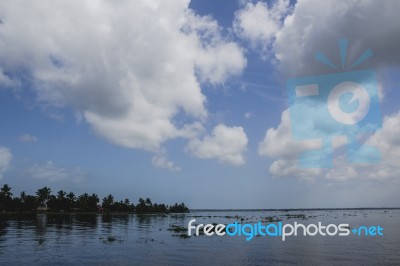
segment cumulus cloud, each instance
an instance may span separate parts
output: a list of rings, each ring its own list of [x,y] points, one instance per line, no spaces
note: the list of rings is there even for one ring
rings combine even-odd
[[[28,173],[31,177],[36,179],[54,183],[54,182],[58,182],[66,180],[71,181],[75,183],[79,183],[83,181],[86,177],[86,175],[83,170],[80,169],[80,167],[76,167],[70,168],[57,166],[56,164],[51,161],[47,161],[46,163],[42,164],[36,164],[28,169]]]
[[[177,171],[177,172],[181,171],[181,167],[178,166],[173,162],[168,159],[165,153],[158,153],[152,158],[152,162],[156,167],[165,168],[172,171]]]
[[[374,1],[336,1],[298,0],[289,12],[283,14],[281,27],[275,27],[274,39],[264,37],[264,41],[272,42],[267,51],[274,57],[273,61],[283,78],[335,73],[342,70],[341,58],[339,52],[338,40],[344,38],[348,39],[348,47],[343,69],[347,71],[359,56],[368,49],[372,49],[374,56],[362,64],[362,69],[398,65],[400,61],[398,50],[400,43],[400,22],[397,18],[400,3],[395,1],[378,2]],[[398,129],[397,120],[400,115],[385,116],[383,128],[368,138],[365,143],[380,149],[383,157],[381,163],[364,165],[354,165],[347,162],[343,147],[347,142],[342,139],[335,143],[334,165],[332,169],[316,169],[299,168],[297,159],[303,151],[315,149],[322,145],[317,141],[301,142],[292,140],[288,110],[284,110],[280,124],[275,128],[267,129],[264,140],[259,143],[259,154],[270,157],[272,161],[268,171],[275,177],[295,177],[305,180],[311,181],[318,177],[341,181],[353,179],[376,180],[397,180],[399,168],[394,161],[398,156],[395,143],[397,139],[393,136]],[[337,71],[315,60],[315,54],[321,50],[337,67]],[[241,12],[246,12],[248,17],[255,11],[244,8]],[[309,127],[308,120],[301,118],[304,127]],[[382,87],[378,85],[381,100],[383,96]],[[264,49],[259,49],[261,56],[265,53]],[[251,37],[251,28],[246,35]],[[386,14],[379,17],[375,14]],[[352,70],[361,69],[355,66]],[[319,116],[317,110],[314,116]],[[273,16],[268,14],[270,20]],[[253,34],[252,40],[256,40]]]
[[[268,170],[270,174],[276,177],[297,177],[303,180],[310,181],[314,180],[317,176],[321,174],[321,170],[316,168],[302,168],[298,167],[298,162],[297,160],[301,153],[307,150],[315,149],[319,147],[319,143],[314,141],[296,141],[292,139],[291,129],[290,124],[289,111],[285,110],[282,114],[280,125],[276,128],[272,128],[268,129],[264,138],[259,144],[258,153],[262,156],[267,156],[274,159]]]
[[[400,130],[400,112],[392,115],[386,116],[384,118],[383,124],[381,129],[367,139],[365,143],[374,147],[377,147],[381,153],[382,157],[382,161],[378,164],[364,165],[351,165],[339,170],[332,170],[327,173],[327,178],[338,180],[342,180],[362,177],[363,178],[373,180],[393,180],[400,182],[399,178],[400,174],[400,166],[398,163],[398,158],[400,158],[400,137],[398,133]],[[340,158],[337,164],[340,164]]]
[[[184,0],[175,1],[173,5],[167,1],[126,1],[118,2],[85,0],[87,1],[45,1],[38,4],[31,1],[8,1],[0,3],[0,17],[3,22],[0,26],[0,70],[2,83],[11,84],[17,82],[29,85],[35,92],[39,102],[55,107],[72,106],[92,127],[97,134],[116,144],[126,147],[141,149],[157,153],[161,150],[165,141],[179,137],[191,139],[204,130],[203,124],[208,114],[205,106],[206,98],[200,87],[200,83],[223,84],[230,76],[240,74],[247,63],[240,47],[221,34],[221,29],[216,21],[210,17],[196,15],[188,6],[190,1]]]
[[[21,135],[19,138],[20,141],[30,143],[34,143],[38,141],[38,138],[36,136],[28,134],[29,133],[24,133],[26,134]]]
[[[400,3],[396,1],[387,1],[382,3],[374,1],[353,1],[343,2],[339,4],[333,1],[329,1],[324,5],[315,1],[311,2],[298,3],[299,13],[293,13],[292,17],[288,18],[288,24],[290,21],[291,26],[282,31],[276,43],[276,50],[284,57],[281,57],[282,64],[285,69],[292,63],[296,61],[303,65],[307,57],[317,49],[323,51],[332,58],[337,65],[340,65],[336,40],[344,37],[349,39],[351,46],[348,55],[347,67],[354,62],[359,55],[369,48],[375,53],[368,66],[399,64],[400,60],[398,49],[400,42],[400,24],[397,11],[400,7]],[[304,53],[294,52],[293,49],[284,44],[289,38],[297,44],[301,44],[301,48],[308,47]],[[302,26],[309,28],[313,27],[300,37],[298,32],[295,36],[289,37],[289,35],[294,34],[294,29]],[[318,65],[311,65],[312,69],[308,70],[313,72],[318,70]],[[307,15],[312,18],[315,22],[305,19]],[[318,19],[323,19],[324,23],[317,23]],[[383,16],[378,16],[375,14],[386,14]],[[301,70],[297,69],[292,71],[298,72]],[[323,34],[324,38],[319,37]]]
[[[328,67],[321,67],[320,63],[314,60],[315,53],[320,51],[327,55],[337,66],[341,67],[340,59],[337,42],[339,38],[347,38],[350,43],[345,66],[349,67],[366,49],[370,48],[374,53],[373,59],[363,67],[383,65],[399,64],[400,60],[398,49],[400,42],[400,23],[397,18],[400,2],[396,1],[343,1],[339,2],[334,0],[323,1],[313,0],[298,0],[293,8],[288,8],[288,1],[278,1],[269,6],[265,2],[248,3],[236,13],[235,28],[239,36],[257,43],[270,44],[267,48],[277,61],[277,65],[283,75],[287,77],[306,75],[313,75],[332,72]],[[265,53],[265,45],[260,48],[261,55]]]
[[[279,31],[283,23],[283,19],[290,11],[288,0],[278,0],[270,3],[264,2],[259,2],[255,3],[251,2],[245,2],[243,7],[235,13],[235,18],[233,25],[235,33],[240,37],[249,41],[253,47],[261,48],[263,52],[266,52],[272,42],[275,38],[275,34]]]
[[[334,157],[333,168],[329,169],[313,168],[305,168],[299,167],[298,160],[301,153],[307,150],[318,149],[318,141],[296,141],[292,139],[288,111],[286,110],[282,113],[281,124],[276,128],[271,128],[267,130],[264,140],[259,143],[259,154],[262,156],[267,156],[273,160],[268,170],[270,174],[276,177],[290,177],[313,182],[317,177],[340,181],[345,181],[355,179],[374,181],[383,180],[395,182],[400,182],[399,178],[400,174],[400,166],[397,161],[400,156],[400,136],[396,133],[400,131],[400,113],[384,117],[382,128],[367,138],[364,143],[377,148],[381,152],[382,159],[379,163],[369,164],[350,164],[346,159],[346,155],[340,148],[346,146],[347,142],[340,137],[334,146],[337,153]]]
[[[187,150],[192,154],[197,157],[202,158],[216,158],[222,163],[226,163],[234,165],[241,165],[245,163],[244,154],[248,141],[247,137],[242,127],[228,127],[222,124],[218,124],[213,130],[211,135],[205,136],[202,140],[198,139],[192,139],[187,146]]]
[[[0,179],[2,178],[5,171],[9,168],[11,161],[13,157],[11,152],[8,148],[2,147],[0,147]]]

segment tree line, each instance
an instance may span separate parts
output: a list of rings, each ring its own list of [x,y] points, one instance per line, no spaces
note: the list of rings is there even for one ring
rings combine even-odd
[[[129,199],[119,201],[115,201],[113,196],[110,194],[102,199],[101,204],[98,195],[94,193],[90,195],[87,192],[77,196],[72,192],[59,191],[54,195],[49,187],[45,187],[38,189],[34,195],[29,195],[22,191],[19,197],[14,197],[11,188],[8,184],[4,184],[0,191],[0,212],[47,212],[91,212],[110,213],[115,212],[134,213],[183,213],[190,212],[184,203],[171,205],[153,203],[150,198],[139,198],[137,205],[131,203]]]

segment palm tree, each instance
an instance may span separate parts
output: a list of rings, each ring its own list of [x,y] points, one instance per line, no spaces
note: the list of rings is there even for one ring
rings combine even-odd
[[[45,204],[46,202],[49,198],[51,194],[51,189],[47,187],[43,187],[43,188],[37,190],[36,193],[37,198],[39,206],[41,207],[45,207]]]
[[[145,200],[143,198],[139,198],[138,202],[140,203],[137,205],[144,206],[145,204]]]
[[[146,198],[146,204],[148,207],[152,207],[152,203],[150,198]]]
[[[102,203],[102,207],[107,211],[111,211],[112,206],[114,203],[114,199],[112,195],[110,193],[107,197],[103,198]]]
[[[69,208],[68,199],[66,197],[66,192],[62,190],[61,190],[57,192],[56,205],[56,209],[59,211],[64,211]]]
[[[85,194],[80,195],[77,200],[78,207],[83,210],[87,211],[88,210],[89,202],[89,194],[87,193],[83,193]]]
[[[57,192],[57,198],[61,200],[65,198],[66,194],[67,193],[62,190],[61,190]]]
[[[26,192],[24,191],[23,190],[20,194],[21,202],[24,203],[26,199]]]
[[[0,209],[2,209],[4,211],[9,209],[11,204],[10,204],[12,200],[12,196],[13,194],[9,191],[11,191],[11,187],[10,187],[6,184],[4,184],[0,191]]]
[[[89,195],[88,204],[88,209],[89,211],[93,211],[93,212],[98,210],[97,205],[99,203],[99,199],[97,194],[93,193],[90,197]]]
[[[13,194],[9,191],[11,191],[11,187],[8,186],[8,184],[4,184],[0,191],[0,197],[6,199],[11,199],[11,198]]]
[[[73,192],[69,192],[66,196],[67,200],[68,198],[68,202],[67,209],[70,211],[74,208],[76,199],[75,194]]]

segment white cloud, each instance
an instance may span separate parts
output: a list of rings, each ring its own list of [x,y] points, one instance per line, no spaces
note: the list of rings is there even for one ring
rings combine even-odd
[[[172,171],[177,171],[177,172],[181,171],[181,168],[167,158],[165,153],[158,153],[152,158],[152,162],[156,167],[165,168]]]
[[[299,0],[290,12],[284,14],[285,18],[283,23],[276,32],[267,52],[274,55],[277,66],[283,78],[334,73],[341,69],[341,62],[339,53],[338,40],[342,38],[348,38],[348,49],[345,64],[345,71],[366,50],[370,48],[375,55],[363,64],[362,69],[383,66],[399,65],[400,55],[397,50],[400,45],[400,22],[397,18],[400,2],[394,1],[379,2],[375,1],[337,1]],[[397,137],[393,137],[399,130],[399,114],[385,117],[383,128],[371,136],[366,143],[379,148],[383,157],[382,161],[376,164],[358,165],[348,164],[346,157],[341,149],[345,142],[341,141],[337,142],[333,169],[311,169],[299,168],[296,160],[302,151],[313,148],[318,143],[294,142],[291,135],[288,111],[282,113],[281,124],[276,128],[271,128],[267,130],[265,138],[259,145],[259,154],[268,156],[273,159],[268,171],[273,175],[279,177],[289,176],[307,180],[313,180],[318,177],[336,180],[362,179],[367,180],[388,180],[396,182],[400,173],[395,161],[400,154],[397,148]],[[317,51],[323,52],[334,64],[338,66],[338,70],[332,70],[314,59]],[[312,126],[304,118],[304,127]],[[262,56],[265,52],[262,48],[260,52]],[[379,17],[375,14],[386,14]],[[251,36],[250,28],[247,36]],[[380,90],[380,98],[384,94]],[[314,116],[319,116],[317,111]]]
[[[13,80],[5,74],[4,73],[3,69],[0,68],[0,88],[5,87],[19,87],[20,84],[17,82]]]
[[[21,135],[19,138],[20,141],[29,143],[33,143],[38,141],[38,138],[36,136],[28,134],[29,133],[24,133],[26,134]]]
[[[228,127],[222,124],[219,124],[213,129],[212,134],[204,137],[203,140],[197,139],[192,139],[187,146],[187,150],[195,156],[201,158],[216,158],[222,163],[226,163],[234,165],[241,165],[245,163],[244,154],[248,141],[247,137],[242,127]]]
[[[253,47],[260,47],[264,53],[266,52],[269,46],[274,39],[276,34],[280,29],[283,23],[283,19],[290,11],[288,0],[278,0],[269,4],[266,2],[260,2],[254,3],[250,2],[246,2],[243,7],[235,13],[235,19],[233,23],[234,30],[237,35],[242,38],[250,41]]]
[[[301,153],[310,149],[314,149],[318,147],[318,143],[307,141],[294,141],[292,137],[290,124],[289,111],[285,110],[282,114],[280,125],[276,128],[271,128],[267,130],[264,140],[259,143],[258,153],[262,156],[267,156],[274,159],[268,170],[270,174],[276,177],[297,177],[303,180],[310,181],[322,173],[320,169],[315,169],[301,168],[297,166],[298,164],[297,160]]]
[[[299,155],[304,151],[317,148],[316,143],[303,141],[303,142],[292,140],[288,110],[285,110],[282,115],[282,119],[280,125],[276,128],[268,128],[265,138],[259,145],[259,154],[262,156],[267,156],[274,160],[268,170],[270,174],[276,177],[290,177],[297,178],[308,181],[313,181],[319,177],[339,181],[345,181],[353,179],[358,179],[374,181],[374,180],[400,182],[399,178],[400,174],[400,166],[397,161],[400,156],[400,136],[396,133],[400,131],[400,113],[393,115],[384,117],[382,128],[377,131],[366,140],[365,144],[378,148],[382,156],[382,160],[378,163],[362,164],[351,164],[346,161],[346,156],[343,151],[337,149],[337,153],[333,158],[333,169],[307,168],[299,167],[298,162]],[[335,148],[341,147],[345,145],[345,141],[339,140]]]
[[[396,132],[400,132],[400,112],[398,113],[384,117],[382,128],[366,140],[365,144],[378,148],[381,153],[382,160],[379,164],[361,165],[350,165],[340,169],[340,171],[336,170],[332,170],[327,173],[327,178],[338,180],[345,180],[355,178],[363,178],[373,180],[390,180],[400,182],[400,166],[397,159],[400,158],[400,135]],[[341,160],[338,160],[337,165],[341,164],[342,166]]]
[[[293,6],[289,6],[289,1],[277,1],[270,4],[263,2],[248,2],[235,14],[234,29],[239,37],[250,40],[254,48],[259,49],[261,56],[265,56],[266,53],[275,59],[282,75],[289,77],[308,75],[315,75],[323,73],[331,73],[333,69],[323,66],[315,60],[315,53],[320,51],[327,55],[340,69],[341,65],[337,41],[342,38],[347,38],[349,42],[346,65],[348,68],[368,47],[375,53],[372,59],[363,64],[363,68],[380,65],[398,65],[400,61],[398,50],[400,43],[400,34],[399,30],[400,22],[397,18],[400,2],[396,1],[342,1],[328,0],[324,1],[314,0],[299,0]],[[376,14],[385,14],[382,17]]]
[[[67,181],[71,181],[75,183],[80,183],[86,178],[86,174],[79,167],[75,167],[71,168],[63,167],[58,166],[51,161],[47,161],[46,163],[42,164],[36,164],[28,169],[28,174],[32,177],[36,179],[43,180],[47,182],[58,182],[66,180]]]
[[[0,179],[2,178],[5,171],[9,168],[11,161],[13,157],[12,154],[9,149],[4,147],[0,147]]]
[[[207,117],[208,113],[205,107],[206,98],[201,91],[200,83],[222,84],[232,75],[240,74],[247,63],[242,50],[237,44],[222,36],[218,23],[210,17],[196,15],[188,8],[189,0],[174,1],[174,5],[167,1],[125,1],[121,2],[99,1],[49,1],[38,4],[33,1],[8,1],[0,3],[0,17],[3,22],[0,26],[0,68],[10,73],[6,78],[25,82],[29,81],[37,95],[38,102],[55,107],[72,106],[90,124],[96,133],[116,144],[132,148],[142,149],[158,153],[165,141],[179,137],[191,138],[203,131],[203,123]],[[19,75],[22,70],[25,74]]]
[[[253,116],[255,115],[251,112],[246,112],[244,115],[245,118],[248,119],[255,117]]]

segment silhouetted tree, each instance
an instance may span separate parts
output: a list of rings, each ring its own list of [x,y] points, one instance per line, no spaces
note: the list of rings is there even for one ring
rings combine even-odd
[[[71,211],[75,206],[76,198],[74,193],[73,192],[69,192],[66,196],[67,200],[68,198],[68,203],[67,207],[68,211]]]
[[[79,196],[78,197],[76,203],[77,203],[77,207],[84,211],[88,211],[89,207],[89,194],[87,193],[85,193]]]
[[[150,198],[146,198],[145,205],[146,203],[146,206],[151,208],[152,207],[152,203]]]
[[[0,191],[0,211],[11,211],[12,199],[11,187],[8,186],[8,184],[4,184]]]
[[[62,190],[61,190],[57,192],[56,209],[58,211],[64,211],[68,210],[68,201],[69,201],[66,197],[66,192]]]
[[[143,198],[139,198],[138,203],[136,206],[136,211],[139,213],[143,213],[148,211],[147,204],[146,206],[146,202]]]
[[[54,195],[50,195],[47,200],[46,205],[51,211],[59,211],[58,201],[56,196]]]
[[[36,209],[37,205],[37,198],[35,196],[29,195],[24,194],[24,196],[21,195],[21,202],[22,204],[21,211],[32,211]]]
[[[89,195],[88,202],[88,211],[89,211],[93,212],[98,211],[98,206],[99,200],[98,195],[93,193],[90,197]]]
[[[5,198],[9,198],[9,199],[11,198],[13,194],[11,192],[11,187],[8,186],[8,184],[4,184],[0,191],[0,196]]]
[[[66,193],[66,192],[62,190],[58,191],[56,195],[51,195],[51,189],[47,187],[44,187],[36,191],[35,196],[31,195],[27,195],[25,191],[20,192],[20,197],[12,197],[11,188],[5,183],[0,190],[0,211],[25,211],[33,211],[39,207],[48,207],[52,212],[66,211],[70,211],[74,209],[78,211],[85,211],[94,212],[98,211],[99,198],[97,194],[88,195],[88,193],[84,193],[77,198],[73,192]],[[140,198],[137,205],[132,204],[129,199],[114,201],[114,197],[110,194],[102,199],[102,207],[107,213],[112,212],[131,212],[135,211],[138,213],[156,213],[179,212],[189,212],[189,210],[183,203],[174,205],[169,207],[163,204],[153,203],[150,198]]]
[[[42,187],[44,188],[39,189],[36,191],[37,201],[39,207],[46,207],[47,200],[48,200],[51,194],[51,189],[47,187]]]
[[[103,198],[102,203],[102,208],[107,212],[112,212],[113,210],[114,199],[112,195],[110,193],[107,197]]]
[[[174,213],[188,213],[189,211],[189,210],[185,205],[184,203],[179,204],[179,206],[176,202],[174,205],[169,207],[169,212]]]

